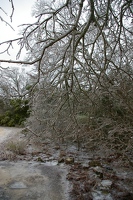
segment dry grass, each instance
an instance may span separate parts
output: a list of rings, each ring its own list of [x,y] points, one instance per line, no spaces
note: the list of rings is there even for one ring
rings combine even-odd
[[[23,141],[10,141],[6,144],[7,150],[11,151],[16,154],[20,155],[24,155],[25,153],[26,143]]]

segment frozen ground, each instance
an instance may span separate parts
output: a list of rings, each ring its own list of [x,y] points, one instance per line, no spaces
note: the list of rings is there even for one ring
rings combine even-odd
[[[65,200],[69,199],[68,194],[68,183],[66,179],[67,169],[62,166],[56,166],[49,164],[41,163],[34,161],[23,161],[25,160],[20,161],[20,160],[15,162],[7,160],[3,161],[1,159],[0,164],[0,200],[33,200],[31,199],[40,200]],[[12,128],[0,127],[0,146],[2,147],[4,142],[9,141],[18,137],[18,133],[22,130],[18,128]]]

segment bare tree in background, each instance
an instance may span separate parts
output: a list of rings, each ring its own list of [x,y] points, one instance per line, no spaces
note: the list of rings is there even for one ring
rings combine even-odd
[[[98,108],[99,102],[103,101],[110,105],[111,110],[111,101],[108,102],[108,98],[114,98],[114,94],[111,89],[115,88],[116,94],[115,98],[119,101],[116,97],[121,96],[123,103],[126,96],[133,93],[132,88],[126,89],[124,91],[124,96],[118,92],[119,84],[122,84],[123,77],[127,77],[128,81],[132,83],[133,75],[132,66],[133,62],[132,55],[133,45],[132,41],[133,37],[132,27],[133,19],[133,5],[132,0],[68,0],[52,1],[41,0],[36,2],[33,13],[37,20],[34,24],[22,24],[23,29],[21,37],[16,39],[3,42],[0,45],[7,45],[4,52],[8,52],[14,41],[20,44],[20,49],[17,55],[17,60],[0,60],[1,63],[5,62],[9,63],[13,63],[34,65],[38,72],[34,86],[38,84],[39,90],[35,93],[35,97],[33,101],[33,114],[41,125],[50,118],[50,123],[57,132],[60,133],[60,128],[56,129],[56,121],[60,122],[58,128],[65,124],[65,129],[61,130],[62,134],[67,131],[77,132],[76,138],[78,136],[78,132],[81,128],[77,122],[81,120],[76,117],[80,114],[88,115],[89,120],[92,114],[90,108],[94,107]],[[27,51],[28,55],[27,60],[18,60],[24,47]],[[125,101],[125,108],[131,111],[132,100],[130,104]],[[106,96],[104,100],[99,97],[100,90]],[[120,80],[116,80],[115,74],[119,74]],[[62,116],[62,115],[66,115],[66,122]],[[60,114],[62,109],[64,109],[61,115]],[[46,109],[45,106],[47,102]]]
[[[24,97],[24,95],[26,91],[26,87],[27,87],[29,83],[29,79],[27,73],[26,75],[25,69],[21,69],[14,67],[10,68],[2,69],[0,71],[0,93],[2,97],[8,100],[12,98],[20,98]]]

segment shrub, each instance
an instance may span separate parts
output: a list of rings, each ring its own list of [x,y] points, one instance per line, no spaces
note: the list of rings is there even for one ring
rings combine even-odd
[[[30,113],[29,114],[29,109],[28,100],[16,99],[11,99],[9,105],[9,107],[8,107],[6,112],[2,115],[0,117],[0,125],[11,126],[22,125],[27,117],[28,117]]]

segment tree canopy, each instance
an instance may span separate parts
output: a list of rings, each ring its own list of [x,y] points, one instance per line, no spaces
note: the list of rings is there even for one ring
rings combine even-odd
[[[33,121],[34,129],[44,129],[39,124],[52,124],[56,130],[56,122],[58,118],[59,127],[58,132],[65,123],[65,128],[62,132],[70,130],[72,127],[71,115],[75,124],[73,130],[81,128],[76,124],[88,120],[92,127],[97,127],[97,122],[91,120],[94,116],[107,118],[111,116],[113,120],[118,120],[121,118],[127,122],[131,122],[131,117],[127,117],[133,113],[132,107],[133,103],[133,91],[132,87],[133,79],[133,71],[132,67],[133,63],[132,55],[133,45],[133,4],[132,0],[56,0],[40,0],[35,3],[32,14],[36,19],[35,23],[21,25],[21,36],[13,40],[2,42],[0,45],[7,45],[3,52],[9,52],[11,47],[15,41],[20,45],[20,49],[17,55],[17,60],[0,60],[0,62],[15,63],[29,65],[33,65],[37,72],[36,81],[31,89],[37,87],[34,94],[33,103],[33,117],[38,123],[37,127]],[[23,48],[25,48],[28,56],[25,60],[19,60],[20,55]]]
[[[71,81],[71,90],[73,86],[73,79],[76,79],[75,70],[81,69],[84,71],[88,70],[95,75],[106,73],[108,69],[113,68],[119,69],[121,65],[131,65],[132,58],[131,57],[132,46],[131,42],[132,34],[132,21],[133,7],[132,0],[110,0],[106,1],[102,0],[68,0],[52,1],[41,0],[36,2],[34,7],[33,14],[38,20],[32,24],[23,24],[22,37],[7,41],[0,44],[1,45],[6,43],[7,47],[4,52],[8,51],[11,46],[16,40],[20,45],[20,50],[17,56],[18,60],[14,61],[10,60],[1,60],[0,62],[10,62],[26,64],[38,64],[38,73],[43,68],[48,71],[59,71],[59,77],[62,76],[67,75]],[[19,56],[23,47],[29,52],[29,58],[25,61],[19,61]],[[58,77],[57,72],[55,77]]]

